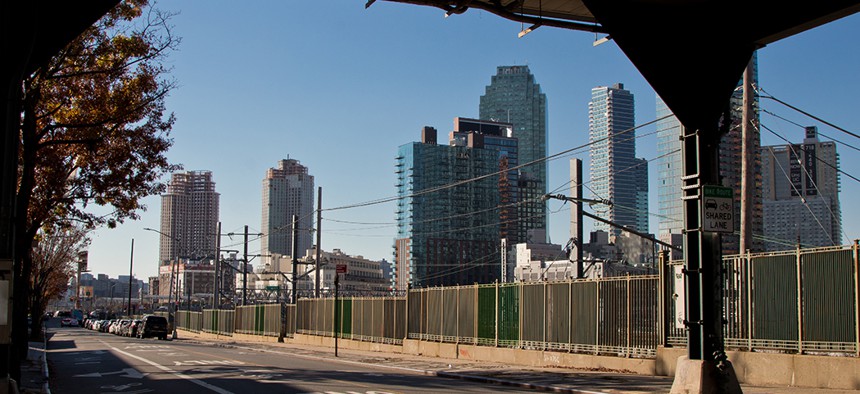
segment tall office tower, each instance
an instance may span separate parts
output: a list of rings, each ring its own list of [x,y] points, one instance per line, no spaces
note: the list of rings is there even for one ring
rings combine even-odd
[[[215,191],[215,184],[213,180],[211,171],[188,171],[173,173],[166,192],[162,197],[161,226],[159,265],[166,265],[178,257],[194,259],[215,257],[217,223],[219,219],[219,200],[220,194]]]
[[[657,122],[658,155],[660,158],[658,162],[658,199],[660,218],[659,227],[660,239],[682,247],[682,231],[684,222],[681,186],[682,165],[680,137],[684,129],[675,116]],[[736,232],[740,231],[741,194],[742,134],[741,130],[743,94],[742,78],[730,100],[731,120],[729,131],[722,139],[720,145],[720,176],[723,186],[733,188],[735,197],[734,206]],[[762,202],[761,159],[759,147],[759,139],[757,135],[753,140],[755,146],[750,147],[755,177],[753,184],[754,188],[750,204],[752,204],[751,230],[755,236],[762,235]],[[740,246],[739,233],[734,234],[722,234],[722,250],[724,255],[738,253]],[[657,118],[673,114],[661,99],[657,96]],[[754,94],[753,121],[757,126],[759,117],[758,96]],[[754,237],[750,248],[753,252],[762,250],[762,243],[758,237]],[[753,70],[753,84],[757,84],[757,58],[754,53],[752,60]],[[752,131],[758,135],[754,126]],[[681,258],[674,254],[672,258]]]
[[[308,168],[300,164],[299,160],[291,159],[286,159],[278,161],[278,167],[268,169],[265,177],[262,182],[262,219],[261,224],[264,235],[261,239],[262,254],[267,257],[263,260],[266,264],[277,255],[286,255],[293,256],[293,225],[292,220],[293,215],[298,216],[298,239],[296,251],[296,256],[304,256],[307,250],[313,247],[312,232],[314,216],[314,177],[308,174]]]
[[[498,220],[500,231],[499,239],[506,239],[508,245],[514,245],[521,242],[525,242],[527,238],[527,228],[518,225],[517,214],[517,209],[519,198],[519,185],[518,171],[508,169],[517,167],[519,163],[518,154],[518,140],[513,137],[513,125],[509,123],[496,122],[457,117],[454,121],[454,128],[449,137],[449,144],[453,146],[468,146],[469,138],[476,138],[471,134],[479,134],[483,142],[483,148],[498,152],[498,166],[499,176],[498,191],[499,195]]]
[[[806,136],[802,144],[767,146],[761,148],[763,191],[763,202],[765,249],[769,251],[793,249],[798,243],[805,247],[831,246],[840,244],[842,231],[839,195],[840,186],[839,161],[835,143],[818,141],[816,127],[806,127]]]
[[[398,197],[397,218],[398,232],[394,247],[397,290],[404,290],[408,287],[447,286],[460,284],[491,283],[500,277],[500,236],[498,207],[500,202],[498,169],[499,163],[499,151],[483,148],[482,134],[469,132],[463,145],[456,141],[449,146],[436,144],[436,128],[423,127],[421,141],[399,146],[396,166]]]
[[[680,137],[683,133],[684,127],[674,115],[670,117],[660,120],[656,123],[658,159],[656,161],[658,168],[658,178],[657,189],[658,195],[659,229],[658,236],[663,241],[678,247],[683,247],[683,229],[684,219],[681,178],[683,174]],[[656,101],[656,115],[659,120],[673,113],[658,95]],[[673,250],[671,259],[683,259],[683,253]]]
[[[547,99],[527,66],[498,66],[496,75],[491,77],[491,83],[486,88],[485,94],[480,97],[479,119],[513,123],[513,135],[518,141],[519,164],[525,164],[545,158],[547,154]],[[524,167],[519,171],[518,185],[520,190],[518,210],[518,233],[525,234],[531,229],[547,230],[546,202],[541,199],[547,192],[547,164],[545,160],[535,164]],[[542,238],[533,242],[546,242]],[[547,231],[535,233],[545,234]]]
[[[609,199],[613,203],[607,207],[595,208],[599,216],[612,222],[629,227],[642,232],[648,233],[648,212],[647,208],[648,178],[642,174],[647,174],[647,160],[635,158],[635,134],[634,99],[633,94],[623,88],[623,84],[618,83],[610,87],[597,87],[592,89],[592,98],[589,104],[589,137],[592,144],[590,150],[590,180],[593,199]],[[602,230],[614,235],[620,235],[621,230],[603,223],[594,223],[594,231]]]

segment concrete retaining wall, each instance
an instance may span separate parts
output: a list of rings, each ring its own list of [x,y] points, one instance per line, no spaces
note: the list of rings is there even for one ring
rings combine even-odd
[[[852,390],[860,390],[860,358],[854,357],[823,356],[729,351],[727,355],[732,364],[739,383],[766,386],[776,386]],[[677,359],[688,351],[684,348],[661,348],[657,349],[656,371],[657,375],[674,376]]]
[[[404,338],[402,346],[345,339],[338,339],[338,348],[391,353],[399,353],[442,358],[460,359],[537,367],[555,367],[613,371],[645,375],[674,376],[677,359],[686,354],[687,349],[658,347],[656,359],[626,358],[550,351],[530,350],[422,341]],[[729,351],[728,355],[740,383],[760,386],[795,387],[847,390],[860,390],[860,358],[850,357],[802,355]],[[202,339],[257,342],[276,342],[278,338],[234,333],[233,337],[201,332],[192,335]],[[334,348],[334,338],[301,334],[295,334],[294,338],[285,338],[284,342],[319,347]]]

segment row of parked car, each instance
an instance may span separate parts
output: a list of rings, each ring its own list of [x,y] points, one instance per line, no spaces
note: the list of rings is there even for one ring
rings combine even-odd
[[[109,333],[122,336],[142,338],[154,337],[163,340],[167,340],[168,330],[168,323],[166,318],[162,316],[150,315],[146,315],[139,319],[113,319],[107,320],[89,319],[85,319],[83,323],[84,327],[92,330]]]

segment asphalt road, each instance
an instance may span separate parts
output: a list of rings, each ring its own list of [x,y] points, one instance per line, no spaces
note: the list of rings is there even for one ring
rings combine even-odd
[[[425,375],[419,371],[401,367],[395,368],[352,362],[335,361],[275,348],[262,350],[229,348],[194,342],[128,338],[77,328],[48,328],[54,334],[48,344],[51,388],[52,393],[114,393],[131,394],[154,393],[214,393],[225,394],[300,393],[379,393],[460,393],[483,392],[525,392],[521,389],[484,383],[450,379]]]

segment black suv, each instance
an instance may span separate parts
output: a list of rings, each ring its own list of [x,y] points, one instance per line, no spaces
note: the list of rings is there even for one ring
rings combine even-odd
[[[168,319],[162,316],[150,315],[144,316],[140,325],[137,331],[138,338],[156,337],[162,340],[166,340],[168,332]]]

